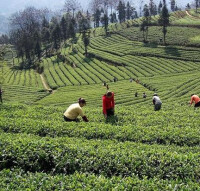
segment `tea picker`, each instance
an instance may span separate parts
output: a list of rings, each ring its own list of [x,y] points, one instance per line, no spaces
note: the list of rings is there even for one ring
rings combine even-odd
[[[114,114],[114,109],[115,105],[114,98],[114,92],[109,91],[109,87],[107,84],[106,89],[106,95],[105,93],[102,97],[102,99],[103,113],[105,118],[107,119],[108,116],[113,116]]]
[[[197,95],[193,94],[191,94],[190,107],[193,103],[194,101],[195,104],[194,106],[195,108],[200,107],[200,99]]]
[[[66,122],[70,122],[74,121],[76,122],[80,121],[76,118],[80,115],[85,122],[89,122],[88,121],[87,117],[84,114],[82,110],[82,106],[83,108],[86,104],[86,103],[85,99],[81,98],[79,98],[78,103],[73,104],[68,107],[64,114],[64,119]]]

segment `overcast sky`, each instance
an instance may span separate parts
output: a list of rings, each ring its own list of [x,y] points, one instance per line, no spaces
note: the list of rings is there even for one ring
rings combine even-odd
[[[0,15],[5,15],[7,16],[15,12],[23,9],[28,6],[34,6],[37,8],[46,7],[52,10],[59,10],[64,4],[65,0],[0,0]],[[78,0],[81,4],[81,6],[86,10],[91,0]],[[181,6],[185,7],[185,6],[188,2],[195,1],[193,0],[177,0],[178,5]],[[138,2],[140,2],[140,0],[132,0],[132,1],[137,8],[138,6]],[[161,0],[154,0],[155,2],[159,2]],[[146,2],[149,2],[149,0],[146,0]],[[145,0],[144,1],[145,3]]]
[[[46,7],[52,10],[58,10],[62,8],[64,4],[65,0],[0,0],[0,15],[7,15],[23,9],[28,6],[34,6],[37,8]],[[88,5],[88,0],[79,0],[80,3],[83,8],[86,9]]]

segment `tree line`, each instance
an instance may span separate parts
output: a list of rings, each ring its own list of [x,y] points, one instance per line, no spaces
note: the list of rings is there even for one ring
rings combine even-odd
[[[24,68],[29,68],[34,66],[35,60],[40,60],[41,56],[50,57],[53,51],[57,52],[64,42],[68,39],[72,39],[71,41],[72,45],[76,40],[76,33],[78,32],[83,33],[83,40],[87,42],[87,31],[90,27],[90,18],[86,15],[79,11],[75,14],[73,9],[68,9],[66,13],[63,16],[57,15],[52,16],[49,20],[51,12],[46,9],[37,9],[33,7],[29,7],[24,10],[20,12],[14,13],[10,19],[12,29],[11,29],[10,33],[10,41],[15,47],[18,58],[22,58],[21,67]]]
[[[65,41],[69,39],[73,49],[73,45],[77,40],[77,33],[81,35],[85,48],[85,54],[87,57],[87,47],[90,42],[90,25],[92,21],[95,27],[99,27],[100,23],[105,29],[105,35],[108,36],[108,24],[117,22],[121,23],[127,20],[137,18],[138,14],[131,1],[115,0],[91,0],[90,5],[90,12],[83,12],[79,3],[77,0],[66,0],[62,10],[58,15],[47,9],[37,9],[33,7],[29,7],[21,11],[17,12],[10,17],[10,24],[11,28],[9,36],[3,34],[0,38],[0,44],[5,44],[9,43],[13,44],[16,50],[17,57],[22,59],[20,67],[25,68],[35,67],[35,62],[40,60],[42,56],[50,57],[54,51],[58,53],[60,48],[65,45]],[[140,28],[143,34],[144,43],[148,41],[148,29],[151,24],[151,17],[158,14],[160,15],[158,23],[162,27],[164,45],[167,31],[167,27],[169,24],[169,14],[165,0],[160,1],[158,5],[152,0],[149,0],[149,3],[144,5],[139,16],[143,16]],[[171,10],[174,11],[179,10],[175,0],[170,1]],[[197,6],[199,6],[199,0],[195,0]]]

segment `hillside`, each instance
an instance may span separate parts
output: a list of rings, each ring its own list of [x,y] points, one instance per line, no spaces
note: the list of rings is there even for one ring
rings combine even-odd
[[[181,11],[172,13],[171,20],[166,39],[166,47],[160,40],[162,36],[161,27],[156,25],[157,17],[153,18],[155,22],[149,29],[148,43],[143,43],[142,33],[139,29],[141,18],[120,24],[109,24],[109,36],[105,37],[105,30],[101,27],[91,30],[91,37],[88,49],[89,56],[85,57],[83,43],[81,39],[81,35],[77,34],[78,42],[72,46],[71,41],[66,41],[60,50],[61,56],[54,55],[49,58],[43,57],[41,64],[44,68],[43,74],[39,74],[33,69],[20,69],[20,58],[14,58],[14,66],[13,66],[11,53],[7,53],[6,58],[1,64],[0,72],[3,77],[3,104],[0,104],[0,155],[1,161],[0,166],[1,190],[118,190],[143,190],[147,191],[162,190],[199,190],[200,167],[199,154],[200,150],[199,119],[200,110],[188,106],[192,92],[200,96],[200,30],[199,15],[192,10],[187,12]],[[63,113],[70,104],[77,102],[79,97],[86,98],[87,104],[83,109],[90,122],[68,123],[63,121]],[[106,120],[102,114],[102,95],[107,92],[102,82],[106,82],[115,94],[115,116]],[[163,102],[161,110],[157,112],[153,111],[152,96],[156,91]],[[142,97],[143,92],[147,93],[147,98]],[[133,96],[138,92],[138,97]]]

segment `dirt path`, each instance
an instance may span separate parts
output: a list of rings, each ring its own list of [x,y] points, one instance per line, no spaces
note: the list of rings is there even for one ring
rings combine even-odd
[[[196,17],[191,15],[186,9],[186,14],[190,17],[194,19],[200,19]]]
[[[44,87],[47,91],[52,92],[54,91],[48,86],[48,85],[43,75],[44,74],[40,74],[41,79]]]

